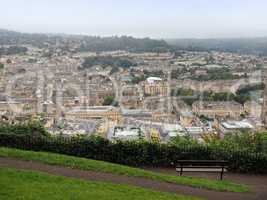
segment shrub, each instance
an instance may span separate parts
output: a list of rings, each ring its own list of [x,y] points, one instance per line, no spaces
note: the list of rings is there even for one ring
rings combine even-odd
[[[131,141],[123,142],[121,141],[111,142],[103,138],[97,137],[84,138],[80,137],[65,138],[61,137],[51,137],[26,135],[22,134],[18,135],[12,134],[0,134],[0,146],[10,147],[29,150],[40,151],[45,151],[59,153],[76,156],[122,164],[133,166],[149,166],[174,167],[177,160],[182,159],[204,159],[206,160],[221,159],[229,161],[229,170],[233,171],[259,173],[267,173],[267,158],[266,154],[257,152],[250,150],[231,149],[231,150],[223,148],[219,146],[208,146],[198,145],[188,146],[190,145],[181,146],[170,144],[151,143],[144,141]]]
[[[40,121],[34,120],[29,121],[24,123],[17,123],[13,124],[7,123],[0,123],[0,133],[9,134],[28,135],[41,136],[49,136],[49,134],[45,128]]]

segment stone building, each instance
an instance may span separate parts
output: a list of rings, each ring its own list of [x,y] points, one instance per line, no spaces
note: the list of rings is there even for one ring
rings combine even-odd
[[[156,77],[149,77],[145,83],[144,86],[144,91],[145,95],[150,96],[159,96],[157,95],[166,96],[168,93],[168,87],[166,83],[161,79]]]
[[[65,118],[68,120],[80,120],[97,119],[101,119],[105,118],[109,119],[113,121],[119,122],[122,120],[122,116],[121,113],[118,108],[116,108],[112,106],[90,106],[88,107],[78,107],[66,112],[65,113]]]
[[[262,105],[261,105],[258,103],[254,101],[248,101],[244,103],[244,110],[248,116],[253,117],[255,117],[259,119],[261,115]]]
[[[228,118],[238,119],[243,112],[243,106],[240,104],[234,101],[220,101],[216,102],[202,101],[195,101],[192,106],[193,112],[199,116],[203,115],[204,116],[211,118],[219,117]]]

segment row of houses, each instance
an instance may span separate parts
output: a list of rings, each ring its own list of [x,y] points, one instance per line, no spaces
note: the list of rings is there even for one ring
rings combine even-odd
[[[201,115],[205,116],[209,118],[213,118],[219,117],[224,118],[239,119],[242,114],[247,114],[251,116],[260,118],[262,107],[260,104],[254,101],[249,101],[244,104],[244,106],[234,101],[195,101],[192,106],[192,110],[196,115],[201,116]]]

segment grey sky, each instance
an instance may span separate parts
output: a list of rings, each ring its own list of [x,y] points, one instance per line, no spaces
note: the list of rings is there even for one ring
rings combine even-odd
[[[0,28],[3,28],[25,32],[67,33],[77,34],[100,35],[104,36],[111,35],[131,35],[137,37],[170,38],[190,38],[195,37],[199,38],[222,37],[244,37],[267,36],[267,0],[161,0],[136,0],[132,1],[126,0],[29,0],[0,0],[1,9],[0,16]]]

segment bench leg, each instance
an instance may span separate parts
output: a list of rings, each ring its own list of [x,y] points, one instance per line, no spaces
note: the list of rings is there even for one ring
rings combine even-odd
[[[222,167],[222,170],[220,174],[220,180],[223,180],[224,167]]]
[[[183,171],[183,167],[181,165],[180,172],[180,176],[182,176]]]

